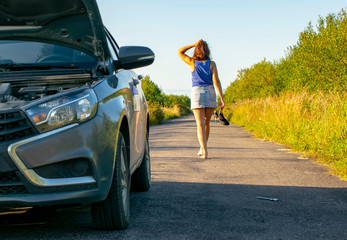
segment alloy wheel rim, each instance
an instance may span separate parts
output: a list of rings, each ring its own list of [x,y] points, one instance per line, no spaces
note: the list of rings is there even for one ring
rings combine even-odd
[[[130,210],[130,206],[129,200],[130,202],[129,189],[129,175],[126,164],[124,154],[124,147],[122,147],[121,152],[121,184],[122,200],[124,213],[126,217],[127,218],[128,218]]]
[[[149,144],[147,139],[146,144],[146,152],[145,161],[147,173],[148,179],[150,182],[151,178],[150,163],[150,159]]]

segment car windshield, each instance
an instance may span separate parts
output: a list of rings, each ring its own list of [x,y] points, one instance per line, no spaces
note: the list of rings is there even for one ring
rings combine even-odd
[[[64,66],[84,68],[93,68],[98,64],[98,59],[78,50],[58,45],[51,44],[38,42],[20,41],[16,41],[0,40],[0,66],[19,66],[23,65],[28,66],[28,65],[37,66],[54,66],[58,67],[60,66],[64,67]]]

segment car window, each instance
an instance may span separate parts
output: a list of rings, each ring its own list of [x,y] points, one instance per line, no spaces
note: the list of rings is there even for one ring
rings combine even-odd
[[[59,65],[60,63],[67,64],[71,64],[75,65],[79,67],[92,67],[97,65],[98,59],[78,50],[58,45],[51,44],[39,42],[21,41],[7,41],[2,40],[0,43],[0,64],[31,64],[35,65],[44,64],[50,64]]]

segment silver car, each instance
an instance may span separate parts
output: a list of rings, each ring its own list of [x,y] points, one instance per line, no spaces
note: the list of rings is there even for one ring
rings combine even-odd
[[[105,29],[95,0],[0,0],[0,7],[0,206],[35,206],[77,204],[92,204],[92,214],[95,227],[101,229],[125,229],[129,223],[130,189],[137,191],[147,191],[150,187],[150,158],[148,141],[149,131],[149,116],[146,100],[141,88],[140,77],[131,69],[145,66],[154,62],[154,54],[149,48],[136,46],[119,47],[109,32]]]

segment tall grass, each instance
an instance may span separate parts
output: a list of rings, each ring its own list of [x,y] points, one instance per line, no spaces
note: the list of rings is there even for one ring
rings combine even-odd
[[[224,93],[227,106],[224,111],[225,115],[230,117],[233,123],[244,126],[256,135],[270,140],[283,143],[298,151],[302,151],[314,158],[329,165],[334,173],[347,180],[347,66],[347,11],[343,9],[337,14],[330,14],[325,17],[320,17],[315,27],[310,23],[306,29],[299,34],[299,39],[296,45],[289,47],[285,57],[278,61],[270,62],[264,60],[248,68],[240,70],[237,79],[231,83]]]
[[[226,108],[225,115],[231,117],[230,121],[235,124],[243,126],[257,136],[273,141],[282,143],[291,147],[296,151],[300,151],[317,160],[330,166],[331,172],[347,180],[347,92],[325,94],[319,91],[314,93],[288,91],[279,95],[260,99],[247,100],[239,101]]]
[[[164,121],[168,120],[182,117],[187,115],[191,112],[190,108],[186,106],[181,104],[177,104],[172,107],[163,107],[158,103],[149,101],[148,103],[149,109],[150,121],[150,125],[155,125],[159,124]]]

